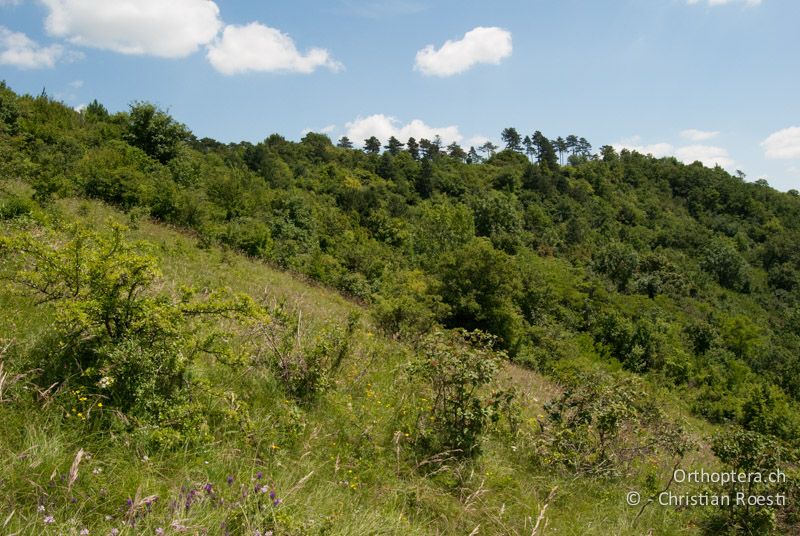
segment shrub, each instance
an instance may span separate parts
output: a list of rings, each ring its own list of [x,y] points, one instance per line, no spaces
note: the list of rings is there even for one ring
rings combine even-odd
[[[719,434],[712,439],[712,450],[728,471],[753,475],[758,474],[763,482],[755,482],[756,477],[750,478],[748,482],[740,482],[735,479],[726,486],[720,486],[717,493],[728,495],[733,505],[738,493],[742,493],[746,497],[775,495],[780,487],[774,483],[769,483],[768,474],[779,469],[783,454],[779,443],[773,439],[755,432],[738,429]],[[776,507],[766,506],[737,505],[733,506],[722,506],[712,511],[706,521],[705,529],[707,534],[742,534],[763,535],[772,534],[776,527]]]
[[[642,381],[633,377],[618,378],[600,373],[577,373],[566,377],[566,387],[562,395],[545,406],[547,414],[536,449],[540,462],[558,464],[579,473],[611,476],[621,474],[639,457],[660,451],[672,456],[682,457],[690,447],[681,427],[665,418],[655,401],[646,391]]]
[[[301,337],[301,312],[289,310],[285,303],[280,303],[270,309],[271,323],[263,325],[259,335],[264,343],[256,359],[266,359],[266,363],[272,368],[288,394],[300,402],[307,403],[313,402],[331,386],[331,377],[349,354],[352,341],[359,319],[358,313],[351,313],[345,326],[328,326],[314,331],[313,336],[305,338]]]
[[[593,266],[595,270],[606,275],[617,287],[619,291],[625,290],[637,269],[639,262],[638,255],[632,246],[618,242],[613,242],[598,251],[593,258]]]
[[[720,285],[726,288],[743,292],[750,292],[750,279],[747,264],[737,251],[734,246],[727,241],[720,239],[709,244],[704,251],[701,263],[701,268],[713,275]]]
[[[396,273],[387,271],[382,281],[380,293],[375,296],[375,304],[373,308],[373,315],[379,327],[390,336],[406,335],[413,336],[428,332],[435,324],[443,319],[448,309],[438,292],[441,283],[419,270],[405,270]]]
[[[98,408],[115,409],[137,423],[150,426],[158,437],[173,437],[183,431],[197,432],[197,426],[188,426],[186,420],[196,421],[199,417],[188,410],[186,391],[190,384],[186,369],[198,352],[208,352],[223,358],[229,357],[227,348],[218,344],[220,338],[203,324],[205,319],[219,316],[245,321],[267,322],[268,316],[248,297],[217,290],[198,300],[193,290],[185,289],[178,300],[153,290],[160,275],[154,258],[141,252],[141,246],[124,241],[125,227],[112,225],[110,234],[106,235],[71,226],[62,235],[41,228],[0,238],[0,259],[11,274],[10,279],[40,303],[58,306],[52,333],[42,340],[32,356],[41,372],[38,382],[45,387],[58,386],[80,393],[80,398],[101,413]],[[85,420],[90,412],[74,409],[68,415]]]
[[[469,457],[480,453],[480,438],[490,422],[497,420],[500,406],[509,403],[508,397],[500,393],[488,393],[483,390],[493,382],[504,354],[494,350],[497,338],[478,331],[469,332],[462,330],[443,331],[435,330],[420,343],[420,358],[410,366],[411,375],[426,381],[432,391],[432,403],[429,410],[423,412],[418,416],[417,437],[418,445],[427,452],[440,453],[448,451],[459,457]]]

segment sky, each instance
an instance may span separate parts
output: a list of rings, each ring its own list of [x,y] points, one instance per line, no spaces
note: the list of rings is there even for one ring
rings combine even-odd
[[[274,132],[298,140],[308,131],[323,132],[335,140],[346,134],[359,144],[365,137],[440,137],[467,146],[499,140],[501,129],[512,125],[524,135],[539,130],[551,138],[573,134],[587,138],[596,148],[607,145],[723,167],[731,172],[742,170],[750,181],[763,178],[778,190],[800,189],[800,4],[797,0],[331,0],[256,1],[231,0],[0,0],[0,78],[18,93],[47,94],[77,108],[97,99],[113,112],[126,110],[133,101],[152,101],[200,136],[227,142],[262,140]]]

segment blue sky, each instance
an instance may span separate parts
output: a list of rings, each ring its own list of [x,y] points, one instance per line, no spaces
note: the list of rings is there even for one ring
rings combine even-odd
[[[124,110],[134,99],[157,102],[198,135],[226,141],[260,141],[273,132],[298,140],[307,129],[351,137],[438,134],[468,146],[488,138],[496,141],[502,128],[513,125],[525,134],[539,129],[551,138],[576,133],[598,146],[606,144],[713,164],[744,171],[750,179],[765,177],[776,189],[800,188],[800,3],[795,0],[531,0],[504,1],[346,0],[271,2],[223,0],[0,0],[0,75],[15,91],[37,94],[42,90],[76,108],[96,98],[113,111]]]

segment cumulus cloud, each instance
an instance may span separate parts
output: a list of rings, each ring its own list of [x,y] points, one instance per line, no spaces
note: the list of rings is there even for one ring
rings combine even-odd
[[[429,45],[417,52],[416,57],[415,69],[426,75],[446,77],[464,72],[476,65],[483,63],[496,65],[512,54],[512,33],[497,27],[477,27],[465,34],[461,40],[445,42],[443,46],[437,50],[433,45]]]
[[[336,71],[343,69],[342,64],[333,59],[327,49],[311,48],[304,54],[299,51],[291,37],[274,28],[255,22],[242,26],[230,25],[225,28],[220,38],[210,45],[207,56],[213,67],[223,74],[229,75],[254,71],[269,72],[285,72],[310,73],[321,67]]]
[[[772,134],[760,144],[765,149],[765,157],[772,159],[787,159],[800,158],[800,127],[795,126],[780,130]]]
[[[639,136],[634,136],[634,137],[623,140],[611,145],[618,151],[625,149],[638,152],[644,155],[651,155],[657,158],[660,158],[668,156],[674,156],[675,150],[674,146],[668,143],[643,144]]]
[[[698,144],[678,148],[675,152],[675,156],[680,160],[686,163],[690,163],[698,161],[709,167],[717,165],[724,168],[729,168],[733,166],[735,162],[724,148]]]
[[[694,129],[687,129],[680,132],[682,138],[695,142],[699,142],[708,140],[713,138],[719,135],[719,131],[705,131]]]
[[[306,128],[301,131],[301,136],[304,136],[308,134],[314,132],[312,133],[331,134],[336,128],[336,124],[332,124],[326,126],[322,128]]]
[[[676,147],[669,143],[664,142],[652,144],[642,144],[640,137],[636,136],[611,145],[617,150],[626,149],[659,158],[673,156],[687,164],[699,161],[709,167],[718,165],[724,168],[732,168],[736,162],[731,158],[727,150],[720,147],[698,144]]]
[[[704,3],[710,6],[719,6],[739,3],[743,3],[747,6],[757,6],[761,4],[763,0],[687,0],[687,3],[691,5],[692,4]]]
[[[217,4],[210,0],[41,0],[48,10],[44,26],[51,35],[65,38],[77,45],[109,50],[125,54],[148,55],[169,58],[185,57],[196,51],[200,46],[211,42],[218,33],[222,25]]]
[[[385,143],[392,135],[404,142],[411,136],[418,140],[422,138],[432,140],[438,135],[446,145],[455,142],[460,142],[463,138],[457,126],[433,127],[426,124],[421,120],[415,119],[403,125],[398,119],[381,114],[376,114],[366,117],[359,117],[353,121],[346,124],[347,137],[357,144],[373,135]]]
[[[48,46],[41,46],[23,33],[12,31],[0,25],[0,64],[12,66],[23,69],[53,68],[60,59],[75,59],[76,55],[68,51],[61,45],[56,44]]]

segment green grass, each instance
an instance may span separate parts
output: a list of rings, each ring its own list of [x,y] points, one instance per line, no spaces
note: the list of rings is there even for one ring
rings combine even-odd
[[[503,434],[489,434],[481,457],[471,463],[449,463],[435,475],[426,474],[424,460],[415,459],[399,426],[406,414],[428,403],[403,372],[413,353],[405,344],[381,337],[364,313],[353,351],[336,376],[334,388],[313,405],[301,407],[290,401],[268,371],[254,365],[238,370],[205,359],[192,372],[213,387],[205,403],[231,415],[247,414],[246,426],[222,417],[210,443],[174,451],[149,451],[136,435],[93,428],[91,423],[64,418],[60,408],[70,393],[38,394],[22,377],[6,387],[11,399],[0,403],[0,534],[77,534],[85,527],[93,534],[152,534],[159,527],[176,534],[173,524],[185,526],[190,534],[223,534],[222,523],[226,521],[234,534],[252,534],[261,527],[254,521],[255,485],[271,487],[283,502],[278,507],[266,506],[261,514],[277,518],[287,534],[365,535],[370,534],[481,534],[530,535],[542,508],[547,507],[538,535],[693,534],[692,513],[651,505],[635,523],[638,510],[625,504],[625,492],[643,487],[643,472],[637,464],[629,475],[612,479],[577,476],[536,461],[523,442],[516,444]],[[150,243],[163,271],[163,288],[169,292],[189,283],[200,288],[226,286],[259,299],[289,302],[301,312],[301,329],[308,334],[328,323],[343,323],[350,311],[365,311],[361,305],[330,290],[229,251],[199,247],[196,237],[142,220],[134,225],[129,237]],[[52,320],[53,310],[36,306],[4,284],[0,288],[0,339],[15,342],[4,358],[9,364],[36,342]],[[534,423],[545,402],[559,392],[558,386],[537,373],[507,364],[499,381],[519,388],[523,422],[534,433]],[[130,224],[129,217],[100,203],[64,199],[48,210],[59,217],[101,228],[109,218]],[[131,525],[132,510],[148,511],[141,499],[157,495],[148,513]],[[85,452],[71,486],[69,473],[79,449]],[[201,489],[190,509],[185,510],[186,490]],[[652,465],[662,479],[669,469],[662,459]],[[673,412],[682,412],[679,401],[667,401]],[[691,420],[694,429],[706,433],[709,427]],[[702,449],[687,466],[709,455]],[[212,495],[200,488],[211,482]],[[45,515],[54,517],[53,524],[44,524]]]

